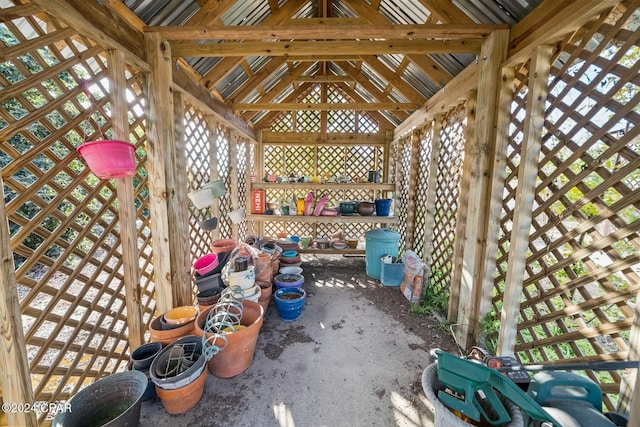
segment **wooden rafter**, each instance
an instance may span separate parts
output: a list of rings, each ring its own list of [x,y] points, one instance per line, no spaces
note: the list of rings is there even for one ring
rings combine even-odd
[[[419,107],[412,103],[372,103],[368,102],[350,103],[289,103],[281,102],[279,103],[258,103],[238,104],[232,107],[237,111],[287,111],[314,110],[318,111],[337,110],[348,110],[375,111],[379,110],[388,111],[408,110],[412,111]]]
[[[357,68],[347,62],[340,62],[335,64],[338,66],[349,75],[354,78],[355,82],[360,85],[380,102],[388,102],[393,101],[389,98],[388,93],[383,92],[368,79],[365,76],[358,72]],[[404,120],[408,117],[405,112],[399,111],[395,113],[399,119]],[[409,99],[413,102],[420,102],[418,99]]]
[[[395,73],[382,63],[378,57],[374,55],[362,55],[361,58],[367,65],[382,77],[399,92],[413,102],[424,102],[424,97],[419,92],[401,78],[397,71]]]
[[[192,41],[199,40],[263,40],[268,39],[291,40],[313,40],[317,39],[340,40],[363,39],[479,39],[486,38],[493,30],[508,28],[508,26],[500,24],[410,24],[406,25],[384,24],[353,24],[348,26],[331,23],[335,18],[323,18],[322,21],[314,20],[312,24],[309,19],[288,20],[287,25],[244,25],[230,26],[220,25],[190,26],[148,26],[144,28],[144,32],[156,32],[168,40]],[[301,21],[298,26],[292,21]]]
[[[451,80],[451,76],[446,72],[434,61],[429,56],[423,55],[407,55],[408,59],[410,60],[419,68],[433,81],[439,83],[443,86]],[[356,13],[368,22],[372,24],[388,24],[387,19],[383,16],[374,8],[368,5],[364,2],[353,0],[345,0],[345,3]]]
[[[461,10],[453,4],[452,0],[419,0],[422,5],[423,5],[443,23],[449,23],[472,24],[475,22]]]
[[[292,103],[296,101],[299,97],[306,93],[314,84],[308,83],[303,83],[285,98],[281,102],[288,102]],[[265,127],[281,112],[279,111],[271,111],[255,123],[255,128],[258,129]]]
[[[235,57],[228,57],[223,59],[201,79],[206,86],[213,86],[236,68],[242,59]],[[275,25],[284,23],[303,7],[307,4],[307,0],[288,0],[283,6],[272,12],[271,16],[270,16],[264,20],[263,25]]]
[[[297,78],[295,82],[308,82],[325,83],[348,82],[353,82],[355,78],[345,75],[304,75]]]
[[[289,68],[289,74],[284,77],[272,88],[262,96],[261,101],[264,102],[270,102],[283,92],[290,85],[295,83],[295,79],[303,73],[309,68],[310,64],[306,63]],[[248,112],[240,117],[248,121],[255,115],[255,112]],[[249,87],[243,87],[243,91],[249,89]],[[294,87],[294,91],[298,90]]]
[[[387,117],[382,114],[377,110],[372,110],[367,113],[375,118],[379,123],[380,127],[383,129],[392,129],[396,126]],[[349,87],[344,83],[340,83],[335,85],[343,91],[343,92],[352,98],[357,103],[364,103],[368,102],[357,92],[353,88]],[[406,113],[403,111],[393,111],[393,114],[398,117],[400,116],[405,117]]]

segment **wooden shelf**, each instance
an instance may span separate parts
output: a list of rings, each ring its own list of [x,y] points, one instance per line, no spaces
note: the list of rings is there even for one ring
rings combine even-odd
[[[310,248],[305,249],[298,249],[297,252],[304,254],[329,254],[334,255],[338,254],[349,255],[365,255],[365,249],[348,249],[350,248],[340,249],[330,248],[326,249]],[[283,265],[281,263],[281,268]]]
[[[378,184],[374,183],[310,183],[294,183],[284,182],[280,183],[264,182],[250,183],[251,189],[310,189],[315,190],[330,189],[334,190],[338,189],[349,190],[369,190],[392,191],[396,190],[395,184],[387,183],[382,183]]]
[[[389,216],[363,216],[359,215],[345,216],[341,215],[335,216],[310,216],[288,215],[275,215],[253,214],[247,214],[246,216],[248,220],[261,221],[270,221],[313,223],[329,223],[338,221],[344,223],[376,223],[393,224],[397,223],[397,217]]]

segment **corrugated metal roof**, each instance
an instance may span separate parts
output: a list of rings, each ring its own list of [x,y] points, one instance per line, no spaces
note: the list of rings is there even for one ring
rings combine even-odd
[[[453,0],[453,3],[478,23],[503,23],[513,25],[521,20],[544,0]]]
[[[477,23],[514,24],[518,22],[544,0],[452,0],[452,4],[461,10]],[[183,25],[201,8],[197,0],[124,0],[124,4],[128,7],[148,25]],[[426,23],[432,13],[418,0],[380,0],[377,11],[394,25]],[[272,16],[270,2],[266,0],[239,0],[221,16],[221,21],[226,25],[259,25]],[[426,100],[442,88],[443,82],[434,82],[417,66],[412,62],[405,64],[400,78],[415,89]],[[225,74],[224,78],[214,83],[215,87],[225,99],[230,97],[250,79],[243,66],[237,66]],[[455,76],[477,57],[469,54],[428,55],[449,75]],[[219,64],[222,58],[187,58],[188,63],[199,73],[205,76]],[[356,18],[357,14],[342,0],[332,0],[328,16],[340,18]],[[389,83],[364,62],[360,67],[362,74],[380,90],[384,90]],[[266,90],[271,89],[288,74],[287,64],[283,64],[260,84]],[[319,16],[318,1],[310,1],[299,9],[292,18],[307,18]],[[253,73],[258,73],[271,59],[267,57],[248,57],[244,59]],[[380,61],[395,72],[402,61],[403,55],[386,55],[377,55]],[[406,97],[394,88],[388,95],[399,102],[407,102]],[[256,101],[260,99],[260,92],[254,90],[246,97],[246,102]],[[356,85],[356,91],[374,100],[360,85]],[[289,89],[276,97],[276,101],[286,98],[292,89]],[[330,64],[329,69],[334,74],[341,73],[340,68]],[[278,7],[285,6],[288,0],[277,0]],[[391,121],[396,122],[398,118],[391,114],[386,114]],[[316,67],[306,73],[312,73],[321,68]],[[367,5],[371,6],[371,0],[365,0]]]

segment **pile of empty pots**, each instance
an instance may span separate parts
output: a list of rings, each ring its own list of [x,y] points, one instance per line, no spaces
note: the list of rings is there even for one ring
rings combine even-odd
[[[140,346],[131,353],[130,370],[144,373],[147,379],[146,388],[142,399],[159,398],[169,414],[185,413],[197,405],[203,395],[207,373],[222,378],[233,377],[247,370],[252,363],[258,336],[270,301],[274,300],[281,318],[287,322],[300,318],[306,295],[302,287],[304,281],[297,242],[274,239],[247,238],[243,243],[228,239],[214,240],[211,251],[193,261],[193,277],[197,293],[197,304],[175,308],[152,319],[149,328],[151,342]]]

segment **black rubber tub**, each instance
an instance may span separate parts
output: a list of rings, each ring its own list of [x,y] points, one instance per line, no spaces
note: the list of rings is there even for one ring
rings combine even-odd
[[[147,387],[148,381],[147,376],[141,371],[128,371],[114,374],[99,380],[83,389],[72,397],[68,402],[70,409],[56,414],[52,422],[52,427],[79,427],[83,426],[102,427],[137,427],[139,423],[142,397]]]

